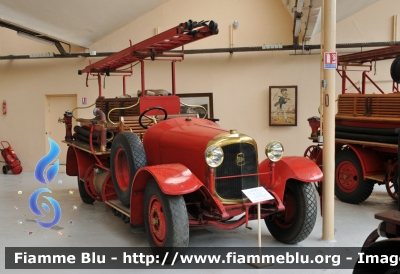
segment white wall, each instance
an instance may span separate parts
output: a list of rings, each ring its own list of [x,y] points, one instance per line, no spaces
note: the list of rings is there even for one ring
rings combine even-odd
[[[318,114],[320,77],[319,51],[312,51],[310,55],[296,55],[291,51],[276,51],[274,52],[259,52],[186,55],[184,62],[177,64],[177,93],[188,93],[212,92],[214,96],[214,116],[220,119],[220,126],[230,129],[236,129],[253,137],[258,142],[260,159],[265,158],[264,147],[271,139],[283,141],[287,155],[302,155],[304,151],[311,143],[308,138],[311,132],[307,118]],[[198,21],[212,19],[219,24],[220,33],[216,36],[187,45],[186,49],[229,47],[229,26],[235,20],[239,21],[239,28],[234,31],[234,46],[238,47],[277,43],[292,44],[292,18],[282,5],[281,0],[204,0],[200,2],[181,0],[171,0],[91,46],[89,50],[95,50],[99,52],[119,51],[129,46],[129,38],[134,44],[153,35],[155,28],[164,31],[190,19]],[[54,94],[77,94],[79,107],[82,96],[88,98],[88,104],[94,102],[98,94],[96,81],[89,81],[89,89],[85,85],[85,76],[77,76],[77,70],[86,67],[89,62],[88,58],[74,58],[76,59],[34,60],[0,60],[0,102],[6,100],[9,111],[7,115],[0,114],[0,140],[9,140],[22,161],[24,170],[33,170],[38,160],[45,155],[45,95]],[[348,43],[382,41],[391,41],[391,18],[400,8],[400,1],[392,0],[383,0],[337,24],[337,43]],[[268,127],[268,100],[269,86],[298,85],[298,127]],[[0,28],[0,55],[38,53],[58,50],[53,48],[18,37],[14,31]],[[169,71],[170,63],[164,62],[146,62],[146,88],[161,88],[170,89],[171,83]],[[107,77],[104,93],[107,98],[122,94],[122,80],[117,77]],[[372,78],[389,83],[390,77],[388,69],[390,61],[377,63],[377,76],[370,72]],[[139,77],[140,71],[135,66],[135,75],[127,79],[129,93],[135,93],[140,87]],[[90,118],[91,109],[78,112],[77,117]],[[319,34],[312,39],[311,44],[320,44]],[[337,75],[336,91],[340,93],[341,83]],[[360,51],[360,49],[348,49],[339,51]],[[100,58],[90,58],[93,63]],[[60,123],[60,130],[64,130],[64,125]],[[60,110],[61,117],[65,110]]]

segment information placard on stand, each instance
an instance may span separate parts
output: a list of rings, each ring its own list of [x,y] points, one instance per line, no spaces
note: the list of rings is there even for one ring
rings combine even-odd
[[[242,191],[250,201],[254,203],[259,203],[257,204],[258,226],[258,239],[259,255],[261,258],[261,223],[260,214],[261,216],[260,202],[274,199],[274,197],[263,187],[258,187],[254,188],[248,189]],[[263,267],[273,265],[270,263],[248,263],[251,265],[257,268],[261,268]]]
[[[255,188],[254,188],[243,190],[242,191],[250,201],[254,203],[258,203],[262,201],[271,200],[275,198],[263,187],[257,187]]]

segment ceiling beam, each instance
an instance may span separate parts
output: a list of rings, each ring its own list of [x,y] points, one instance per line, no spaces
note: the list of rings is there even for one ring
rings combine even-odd
[[[53,43],[57,48],[59,51],[61,55],[66,55],[67,53],[61,44],[62,42],[56,39],[52,38],[48,36],[31,30],[12,24],[3,20],[0,20],[0,27],[2,27],[10,29],[15,31],[20,32],[33,37],[46,41]]]
[[[57,41],[54,43],[57,48],[59,51],[61,55],[66,55],[67,53],[63,47],[62,46],[60,42],[58,41]]]

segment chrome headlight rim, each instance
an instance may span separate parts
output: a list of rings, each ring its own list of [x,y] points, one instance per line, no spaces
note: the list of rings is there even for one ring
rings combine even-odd
[[[224,153],[221,147],[217,145],[211,145],[206,148],[204,156],[205,156],[205,160],[208,166],[215,168],[221,165],[224,159]]]
[[[277,141],[278,140],[274,140],[270,142],[269,142],[266,147],[265,149],[265,153],[268,158],[269,159],[273,162],[277,162],[282,159],[284,152],[284,148],[281,142]],[[276,146],[278,147],[275,147]]]

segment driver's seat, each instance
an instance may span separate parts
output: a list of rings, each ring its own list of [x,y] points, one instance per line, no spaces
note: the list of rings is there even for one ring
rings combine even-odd
[[[141,116],[120,116],[118,125],[119,129],[120,132],[129,131],[133,132],[138,135],[138,137],[146,131],[139,123],[139,117]]]

